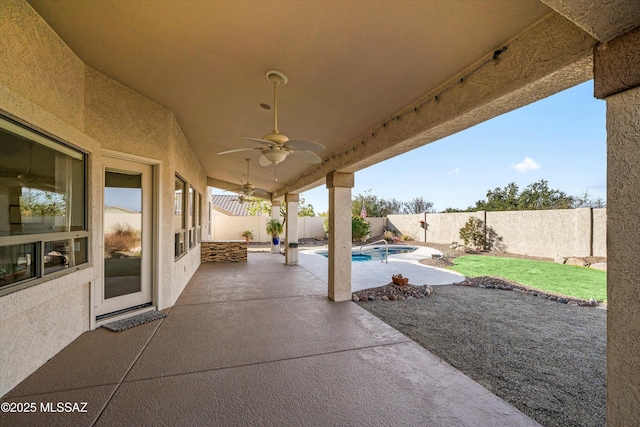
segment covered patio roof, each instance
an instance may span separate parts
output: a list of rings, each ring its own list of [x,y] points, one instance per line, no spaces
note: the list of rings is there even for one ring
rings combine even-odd
[[[208,176],[210,185],[227,190],[246,180],[245,158],[258,159],[258,150],[221,155],[215,153],[241,148],[262,147],[244,136],[260,138],[273,130],[273,110],[262,109],[261,103],[273,107],[273,88],[264,74],[273,68],[286,74],[290,81],[279,89],[278,112],[279,130],[293,139],[319,142],[328,148],[317,153],[323,163],[315,166],[289,157],[276,169],[252,163],[251,182],[277,198],[322,184],[329,171],[353,172],[592,78],[590,56],[596,39],[544,3],[566,7],[565,2],[529,0],[512,1],[496,0],[403,1],[384,0],[362,1],[172,1],[140,2],[124,0],[101,2],[28,0],[33,7],[84,63],[172,111]],[[568,16],[576,11],[562,10]]]

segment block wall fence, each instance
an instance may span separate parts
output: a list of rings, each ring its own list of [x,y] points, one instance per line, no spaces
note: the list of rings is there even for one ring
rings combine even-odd
[[[512,253],[553,258],[557,255],[582,257],[591,256],[606,257],[606,209],[581,208],[576,209],[496,212],[428,213],[424,214],[390,215],[385,218],[366,218],[371,224],[371,236],[380,236],[386,228],[394,230],[399,234],[406,234],[416,241],[450,244],[454,242],[463,243],[459,236],[459,231],[471,216],[478,217],[501,238],[501,250]],[[270,236],[265,232],[267,216],[240,216],[236,217],[214,216],[212,220],[212,234],[209,238],[215,240],[233,240],[242,239],[242,231],[251,230],[254,237],[253,242],[270,242]],[[323,217],[298,217],[298,238],[321,238],[326,237],[323,227]]]
[[[606,234],[606,209],[581,208],[576,209],[520,211],[488,212],[484,211],[457,213],[436,213],[405,215],[388,215],[388,227],[410,236],[417,241],[449,244],[453,242],[463,243],[459,236],[459,231],[472,216],[483,220],[487,228],[491,228],[501,239],[500,250],[518,254],[553,258],[558,255],[583,257],[592,256],[607,257]],[[425,221],[423,226],[419,221]]]

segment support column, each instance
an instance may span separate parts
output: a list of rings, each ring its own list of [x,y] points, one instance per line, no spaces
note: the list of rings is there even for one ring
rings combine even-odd
[[[640,294],[637,283],[640,276],[640,265],[638,261],[640,245],[640,211],[637,204],[640,198],[640,142],[640,82],[640,27],[595,48],[594,59],[595,97],[606,99],[607,109],[607,299],[607,426],[623,426],[636,425],[640,419],[640,319]]]
[[[328,298],[334,301],[346,301],[351,299],[351,261],[352,239],[351,219],[352,215],[351,208],[351,189],[354,185],[354,173],[342,173],[333,171],[326,176],[326,185],[329,190],[329,233],[328,256]]]
[[[271,219],[277,219],[281,221],[282,222],[280,215],[280,211],[281,203],[279,200],[275,200],[277,201],[272,201],[271,214]],[[271,238],[271,253],[275,254],[279,254],[280,252],[280,245],[274,245]]]
[[[288,193],[285,195],[286,211],[286,235],[285,258],[285,263],[288,265],[298,265],[298,210],[299,194],[294,194]]]

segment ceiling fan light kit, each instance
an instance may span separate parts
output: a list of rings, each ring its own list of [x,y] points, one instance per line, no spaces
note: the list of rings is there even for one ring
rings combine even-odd
[[[278,113],[277,102],[277,87],[287,84],[288,80],[287,76],[281,72],[276,70],[269,70],[266,74],[267,80],[274,85],[274,101],[273,105],[274,115],[274,128],[272,132],[264,135],[262,138],[244,137],[247,139],[267,146],[268,147],[245,148],[230,150],[218,153],[219,155],[228,154],[236,152],[260,150],[262,154],[259,159],[259,164],[262,166],[276,165],[285,160],[288,156],[293,154],[300,160],[310,163],[316,164],[321,163],[321,158],[311,151],[324,150],[326,147],[321,144],[309,141],[291,140],[285,135],[280,133],[277,124]]]

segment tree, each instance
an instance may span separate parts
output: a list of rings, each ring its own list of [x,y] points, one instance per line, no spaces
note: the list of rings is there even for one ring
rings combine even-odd
[[[250,215],[255,216],[266,214],[264,215],[270,215],[272,203],[268,201],[263,199],[246,197],[243,201],[248,204],[246,210]]]
[[[524,189],[520,195],[519,200],[519,210],[536,210],[559,209],[570,209],[573,204],[573,198],[562,191],[549,189],[547,180],[541,180],[531,184]]]
[[[591,198],[591,197],[586,189],[584,192],[574,197],[572,208],[606,208],[606,201],[599,197],[595,199]]]
[[[518,210],[518,186],[513,182],[502,188],[498,187],[493,190],[489,190],[486,195],[487,200],[480,200],[476,202],[476,210],[497,211],[505,211]]]
[[[307,204],[305,199],[301,196],[299,201],[298,208],[298,216],[300,217],[304,217],[306,216],[311,217],[315,217],[316,215],[314,211],[313,205],[309,204]]]
[[[413,214],[433,212],[433,203],[421,197],[415,197],[410,201],[403,204],[404,206],[403,213],[409,214]]]
[[[20,208],[22,216],[39,216],[43,217],[64,216],[66,211],[66,199],[65,195],[47,191],[28,189],[26,189],[20,197]]]
[[[246,209],[249,214],[254,216],[263,214],[268,215],[271,213],[272,203],[267,200],[256,198],[250,198],[248,197],[243,200],[249,204]],[[313,205],[307,204],[304,198],[300,197],[298,205],[298,216],[315,216]],[[286,205],[282,203],[280,210],[281,217],[286,214]]]
[[[487,200],[481,200],[476,202],[475,210],[498,211],[531,210],[554,209],[568,209],[572,207],[574,202],[574,198],[559,190],[549,189],[547,180],[540,180],[529,185],[519,194],[518,187],[513,181],[503,188],[498,187],[487,192]]]
[[[359,216],[352,216],[352,241],[363,241],[369,236],[370,232],[370,223],[363,218]]]
[[[368,217],[384,217],[388,215],[402,213],[403,209],[403,203],[395,198],[391,199],[383,199],[369,193],[372,191],[368,190],[363,194],[358,194],[352,201],[352,214],[355,216],[360,216],[364,206]]]

